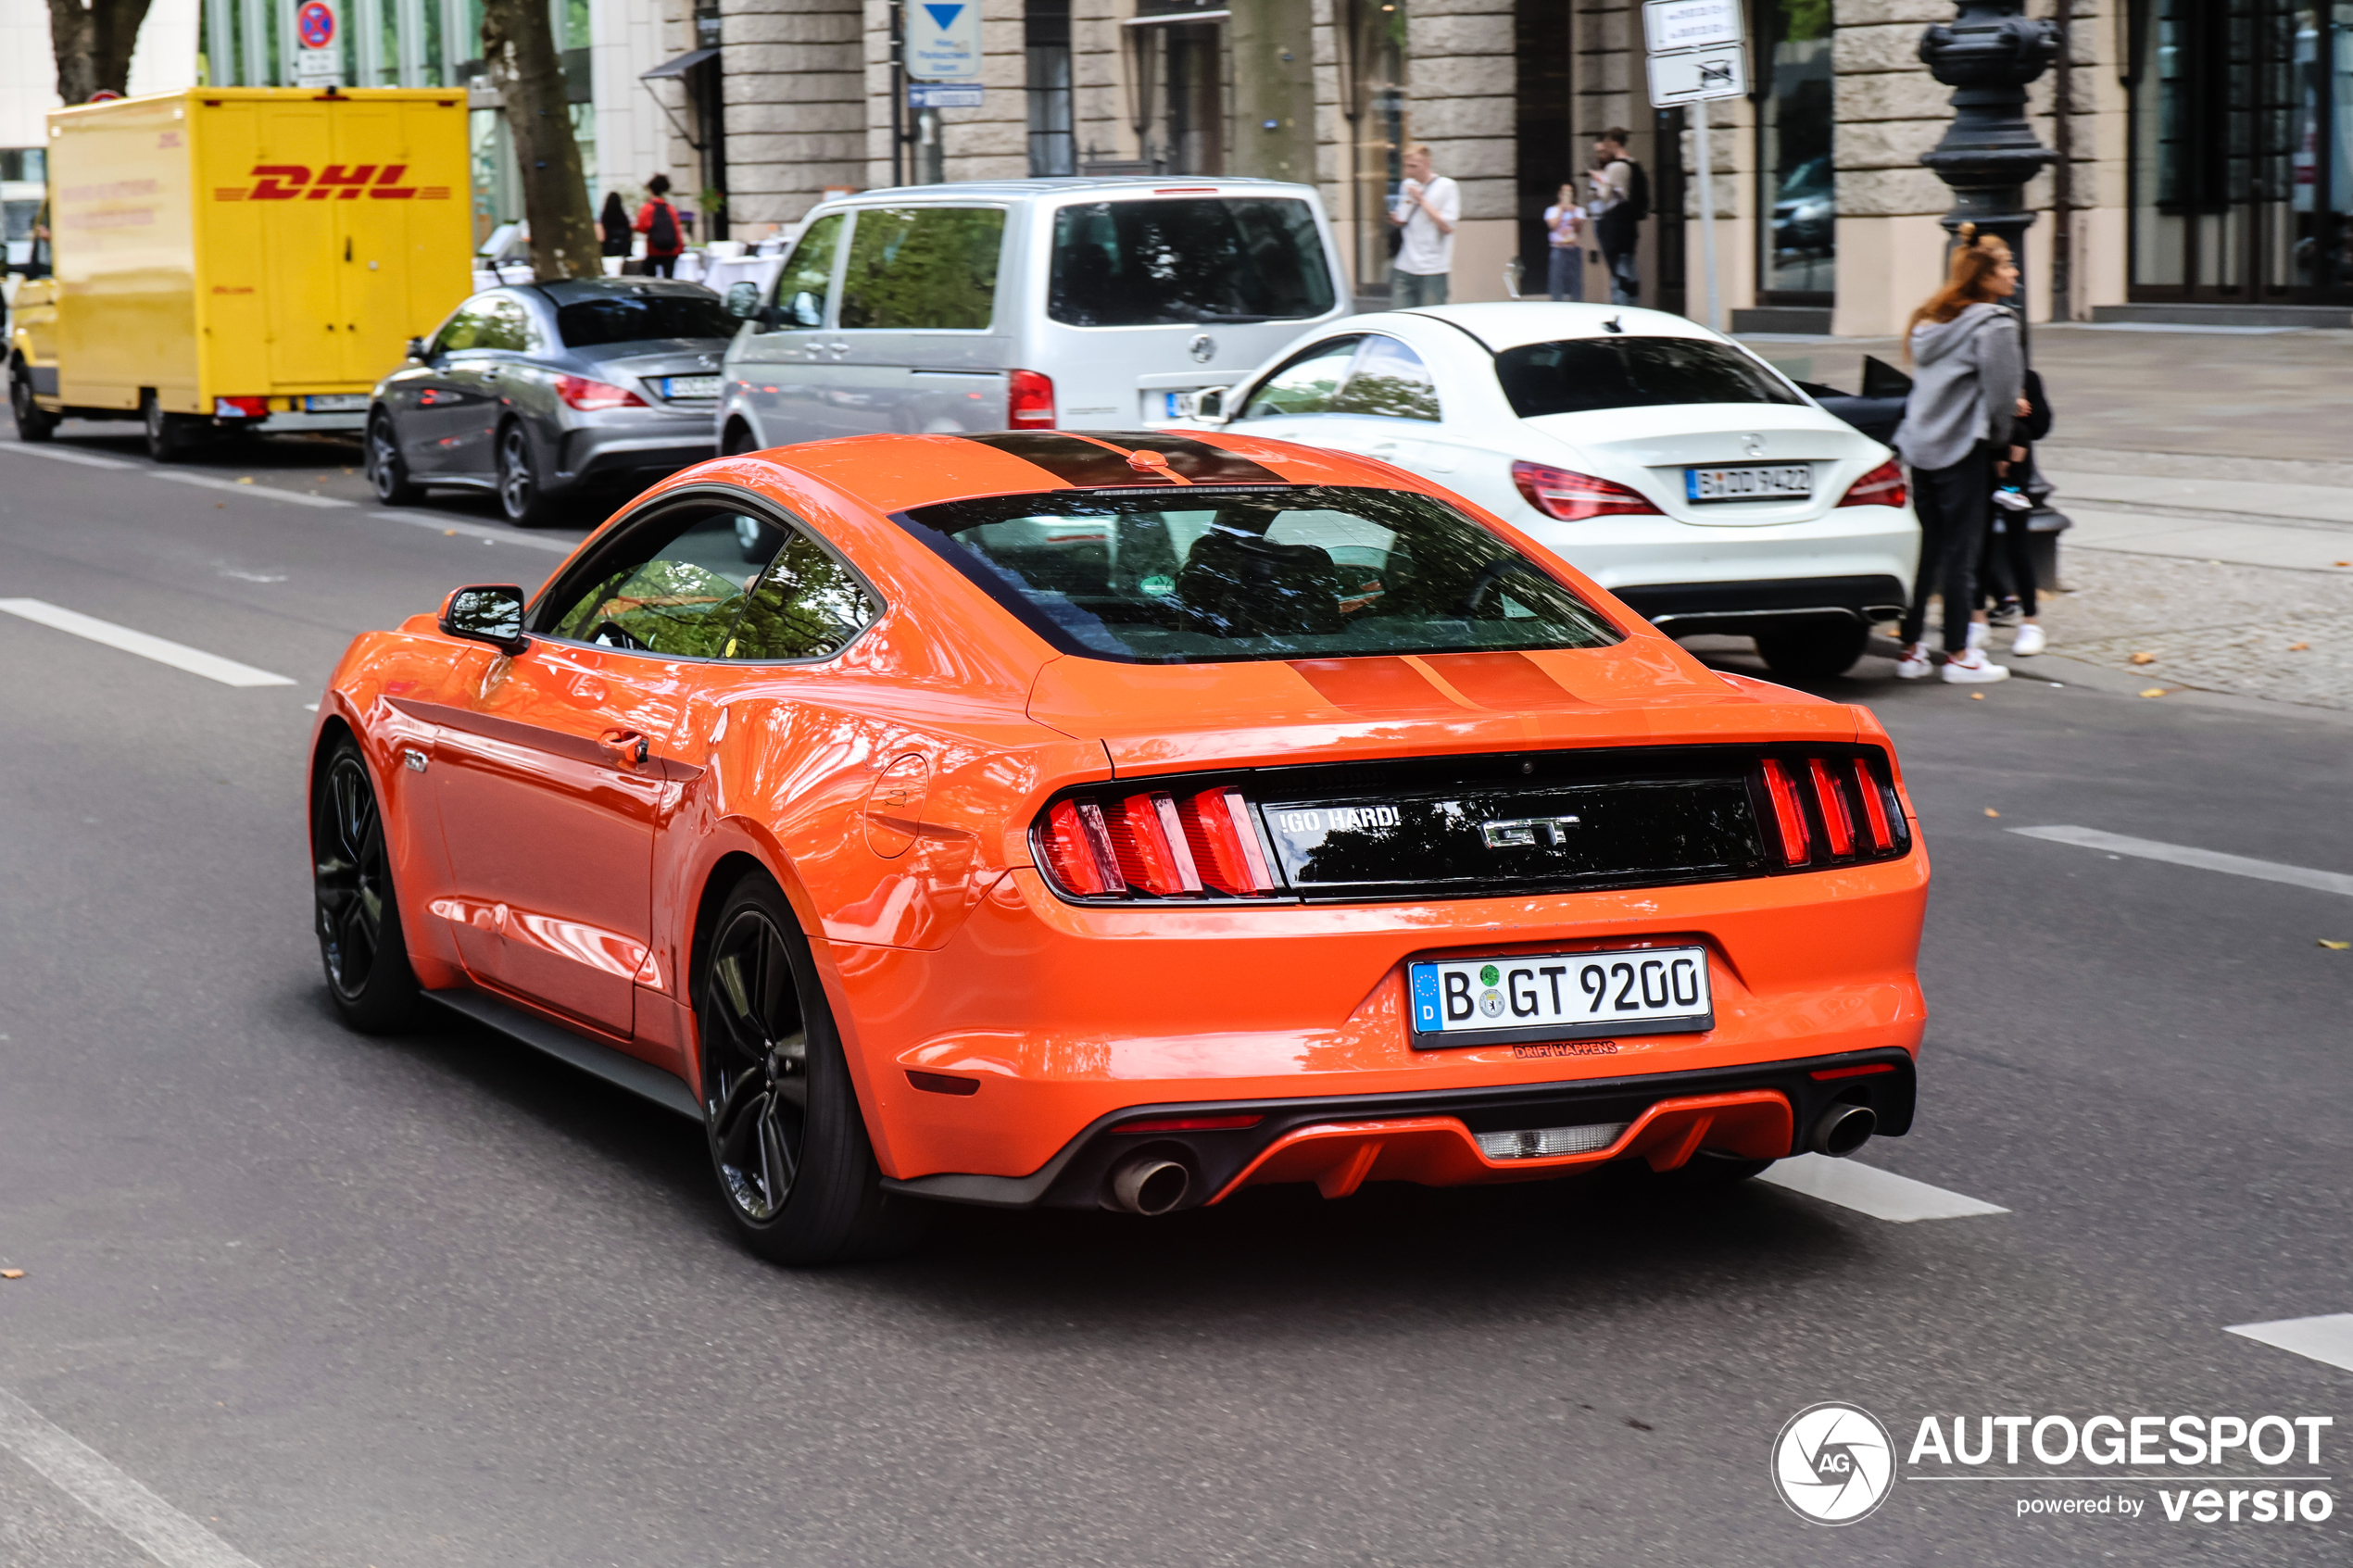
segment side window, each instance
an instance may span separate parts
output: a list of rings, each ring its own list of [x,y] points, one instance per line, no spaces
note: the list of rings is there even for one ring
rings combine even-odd
[[[1362,338],[1353,335],[1314,345],[1277,370],[1252,392],[1239,418],[1243,420],[1328,412]]]
[[[837,252],[845,220],[841,214],[831,214],[820,219],[805,231],[779,275],[772,299],[780,326],[789,328],[823,328]]]
[[[875,617],[875,605],[852,572],[799,532],[750,512],[705,506],[660,514],[637,525],[550,594],[542,612],[546,635],[666,657],[775,660],[823,658],[839,649]]]
[[[1362,353],[1331,408],[1333,412],[1436,420],[1441,418],[1438,396],[1428,366],[1401,341],[1377,333],[1366,337]]]
[[[478,348],[515,352],[527,352],[532,348],[534,336],[529,313],[521,302],[510,296],[494,296],[484,302],[484,332],[473,345]]]
[[[851,236],[837,320],[842,329],[986,330],[991,323],[1005,214],[1001,208],[929,207],[867,207],[860,209]]]
[[[447,321],[434,341],[433,353],[441,354],[489,346],[481,341],[486,332],[491,331],[485,310],[490,301],[489,296],[482,296],[467,302]]]

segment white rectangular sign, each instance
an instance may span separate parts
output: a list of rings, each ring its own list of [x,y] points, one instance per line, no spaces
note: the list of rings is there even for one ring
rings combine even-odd
[[[1743,48],[1737,44],[1726,48],[1653,56],[1647,59],[1651,104],[1658,108],[1747,94],[1748,86]]]
[[[1647,52],[1655,55],[1689,49],[1712,49],[1726,45],[1738,45],[1743,39],[1740,0],[1647,0],[1642,10]]]
[[[918,82],[977,82],[981,74],[981,7],[976,0],[918,0],[906,7],[905,61],[908,77]]]

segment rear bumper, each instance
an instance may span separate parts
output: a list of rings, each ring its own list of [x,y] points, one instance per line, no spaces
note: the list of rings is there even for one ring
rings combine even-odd
[[[1640,1158],[1655,1170],[1674,1169],[1703,1150],[1752,1159],[1776,1159],[1793,1153],[1809,1129],[1834,1102],[1869,1106],[1887,1136],[1909,1131],[1917,1095],[1913,1057],[1899,1047],[1730,1068],[1516,1086],[1278,1100],[1206,1100],[1131,1107],[1098,1119],[1036,1173],[1020,1178],[947,1173],[884,1184],[911,1196],[998,1207],[1101,1208],[1113,1168],[1138,1153],[1176,1159],[1191,1172],[1188,1206],[1216,1202],[1247,1185],[1312,1181],[1328,1197],[1344,1197],[1365,1180],[1401,1179],[1436,1185],[1545,1179],[1616,1160]],[[1478,1134],[1595,1126],[1622,1128],[1609,1143],[1590,1151],[1541,1158],[1491,1158],[1477,1140]],[[1258,1116],[1248,1128],[1128,1133],[1125,1123]]]
[[[1642,584],[1613,588],[1616,596],[1668,634],[1682,635],[1705,632],[1749,633],[1808,619],[1826,617],[1867,621],[1891,620],[1902,613],[1907,597],[1903,582],[1891,574]]]
[[[616,426],[592,426],[564,432],[560,479],[565,482],[645,470],[666,473],[711,458],[717,447],[707,415],[690,419],[665,419],[660,427],[648,430]]]

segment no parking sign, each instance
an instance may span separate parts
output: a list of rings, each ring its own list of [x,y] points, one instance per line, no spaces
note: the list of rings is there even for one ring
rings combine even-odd
[[[299,45],[296,61],[296,82],[300,86],[332,86],[340,82],[342,56],[339,19],[335,0],[305,0],[296,13],[296,30]]]

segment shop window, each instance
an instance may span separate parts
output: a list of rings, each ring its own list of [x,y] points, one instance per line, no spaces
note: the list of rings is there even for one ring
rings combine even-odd
[[[1757,159],[1759,184],[1760,296],[1767,304],[1823,306],[1832,302],[1835,276],[1836,178],[1832,146],[1833,115],[1831,0],[1761,0],[1758,6]]]

